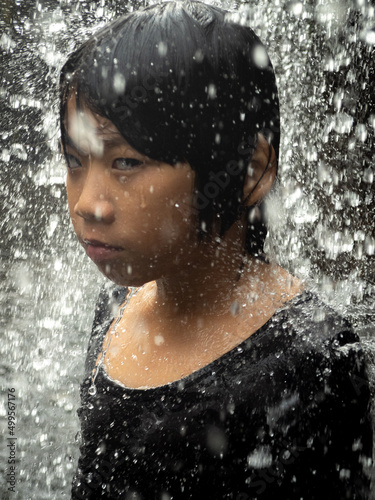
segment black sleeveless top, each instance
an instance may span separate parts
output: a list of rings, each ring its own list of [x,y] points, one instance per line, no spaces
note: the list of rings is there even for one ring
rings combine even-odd
[[[362,351],[357,337],[345,321],[313,295],[306,292],[285,305],[261,328],[240,345],[207,366],[179,381],[147,390],[127,388],[110,379],[101,366],[95,379],[96,394],[90,394],[91,375],[105,335],[113,319],[113,310],[125,300],[125,289],[117,289],[112,293],[103,292],[99,299],[87,356],[85,379],[81,387],[81,406],[78,411],[82,429],[81,454],[72,490],[72,499],[176,500],[184,499],[283,500],[312,500],[368,499],[369,483],[365,470],[371,466],[372,446],[372,430],[368,412],[369,390]]]

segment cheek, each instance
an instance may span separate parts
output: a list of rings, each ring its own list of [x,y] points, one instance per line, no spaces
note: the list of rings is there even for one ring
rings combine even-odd
[[[165,245],[171,245],[181,239],[187,233],[184,230],[182,222],[174,219],[173,217],[170,217],[170,220],[166,219],[161,222],[159,230],[161,240],[167,244]]]
[[[192,205],[192,195],[189,193],[182,192],[180,196],[174,199],[162,220],[159,221],[160,232],[161,236],[169,245],[178,244],[186,246],[188,244],[193,246],[197,238],[196,221]]]
[[[195,226],[190,207],[183,208],[174,206],[169,208],[169,210],[165,212],[163,217],[158,218],[157,230],[158,236],[159,247],[167,249],[173,252],[177,252],[179,253],[188,246],[194,245],[194,235],[196,235]]]
[[[71,219],[74,228],[77,221],[76,215],[74,211],[74,207],[76,206],[78,199],[78,195],[77,190],[72,187],[70,182],[67,180],[66,184],[66,188],[68,207],[69,215]]]

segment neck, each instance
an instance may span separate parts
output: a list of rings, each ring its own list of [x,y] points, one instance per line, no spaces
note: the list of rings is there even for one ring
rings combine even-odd
[[[241,233],[242,228],[238,225],[234,225],[219,243],[211,240],[201,242],[187,262],[179,267],[178,272],[174,272],[156,281],[156,301],[162,314],[171,317],[189,317],[214,314],[219,314],[230,307],[231,296],[242,280],[241,278],[245,261]]]

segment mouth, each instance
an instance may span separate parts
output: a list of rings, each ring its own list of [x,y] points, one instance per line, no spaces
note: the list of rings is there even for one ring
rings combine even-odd
[[[112,259],[118,255],[118,254],[123,248],[95,240],[91,240],[83,239],[83,245],[89,258],[98,263],[104,261]]]

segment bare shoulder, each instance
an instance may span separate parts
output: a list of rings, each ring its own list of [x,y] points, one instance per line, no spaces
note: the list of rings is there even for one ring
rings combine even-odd
[[[241,293],[246,295],[250,299],[250,302],[267,305],[272,316],[272,309],[276,309],[302,292],[304,288],[303,282],[278,265],[261,261],[257,261],[250,264],[250,269],[244,277]]]
[[[268,263],[261,261],[257,261],[251,264],[250,270],[243,278],[242,286],[238,290],[236,299],[241,305],[236,324],[237,333],[243,341],[250,336],[267,322],[283,304],[291,300],[302,292],[304,288],[303,282],[289,273],[278,265]]]
[[[270,289],[277,298],[280,303],[281,304],[288,301],[292,299],[303,291],[304,287],[303,282],[299,279],[295,277],[287,271],[279,266],[275,264],[266,264],[267,267],[265,272]]]

